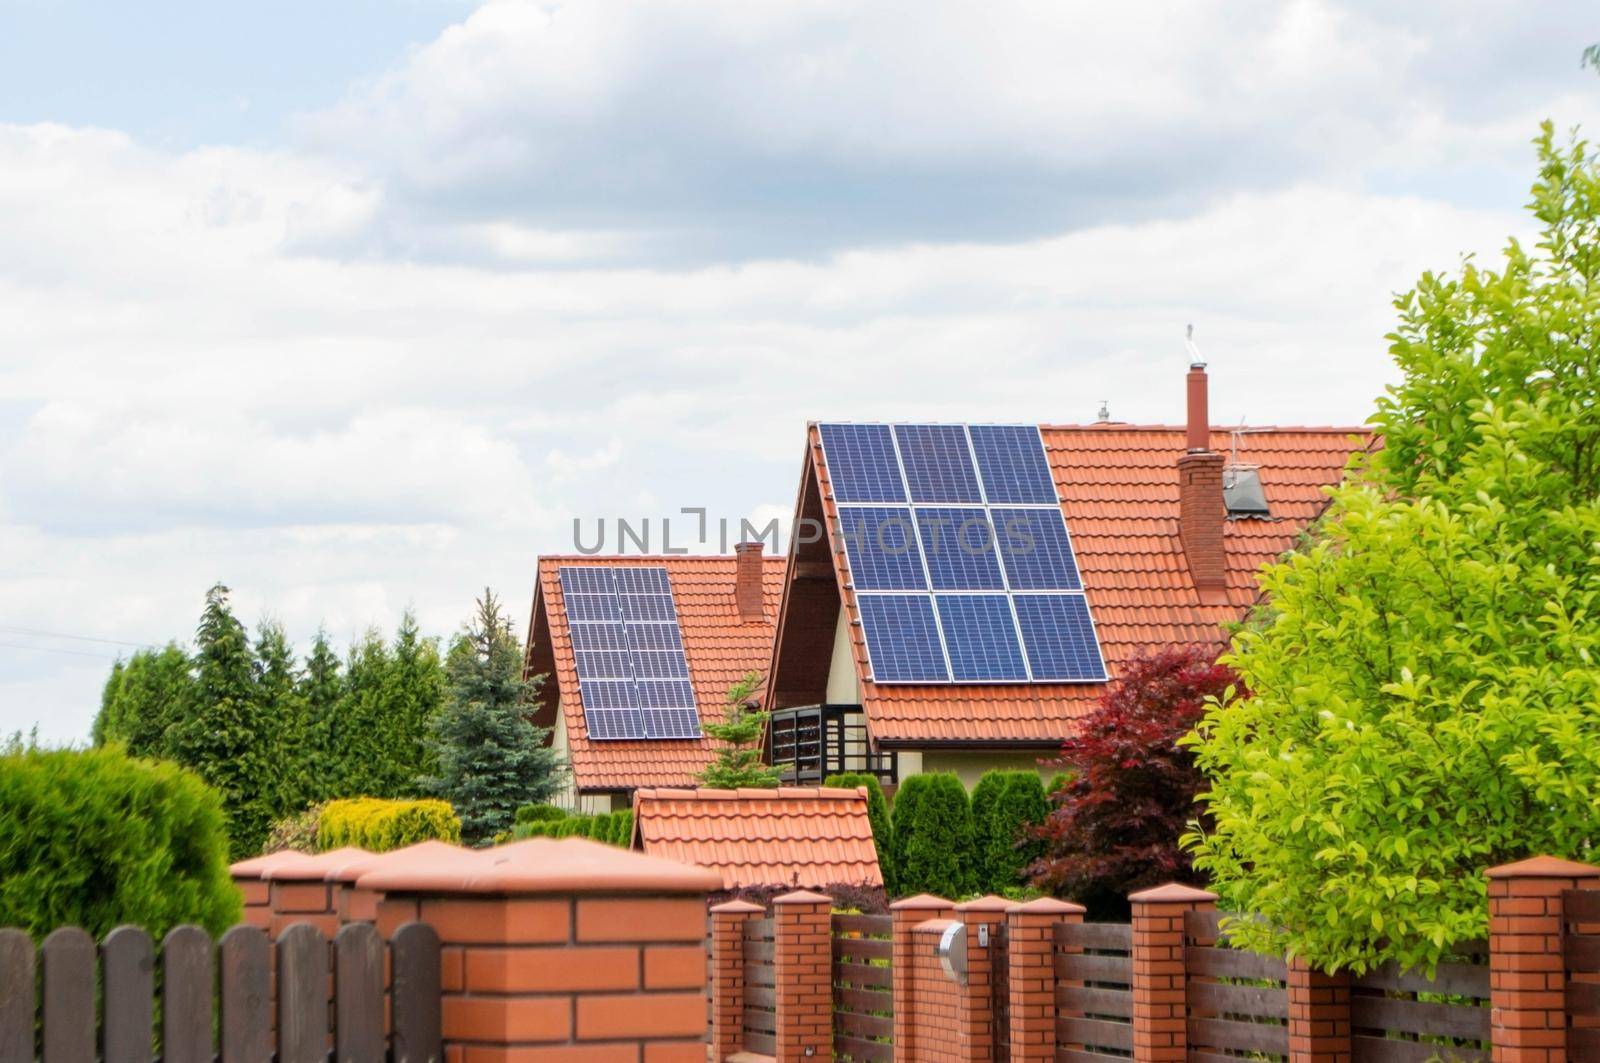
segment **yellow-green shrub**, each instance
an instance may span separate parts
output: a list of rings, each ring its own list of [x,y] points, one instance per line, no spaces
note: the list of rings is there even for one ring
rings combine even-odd
[[[460,842],[461,821],[448,802],[436,799],[408,800],[363,797],[330,801],[323,809],[318,827],[318,847],[322,852],[350,845],[376,852],[383,852],[428,840]]]

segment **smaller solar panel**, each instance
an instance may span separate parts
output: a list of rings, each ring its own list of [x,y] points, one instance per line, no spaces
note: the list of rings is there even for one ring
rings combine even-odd
[[[1057,594],[1053,595],[1014,595],[1014,600],[1023,641],[1035,680],[1104,681],[1106,673],[1084,596],[1080,594]]]
[[[695,701],[692,686],[687,680],[664,679],[640,680],[638,686],[640,704],[645,707],[654,708],[679,708],[694,709]]]
[[[594,740],[615,740],[647,738],[639,709],[614,710],[594,709],[585,706],[585,716],[589,737]]]
[[[689,679],[685,658],[681,651],[636,651],[631,655],[635,672],[635,677],[639,679]]]
[[[1028,676],[1008,598],[1001,595],[940,595],[936,597],[939,616],[949,651],[952,678],[957,681],[1026,681]]]
[[[617,593],[623,595],[645,594],[671,597],[670,582],[664,568],[659,566],[651,567],[618,567],[611,569]]]
[[[1013,591],[1040,590],[1081,590],[1082,586],[1064,520],[1059,508],[1051,507],[1046,509],[996,508],[992,510],[1000,555]]]
[[[631,665],[631,655],[626,651],[580,651],[575,652],[576,662],[580,675],[593,680],[610,679],[630,680],[634,677]]]
[[[905,502],[906,496],[889,426],[881,424],[822,424],[819,429],[835,500],[840,503]]]
[[[915,514],[928,571],[934,590],[1003,590],[1005,586],[996,552],[996,540],[986,512],[982,508],[919,507]]]
[[[989,504],[1059,504],[1055,484],[1045,456],[1041,436],[1033,426],[975,425],[969,429],[977,462]]]
[[[659,623],[630,623],[626,628],[626,646],[635,652],[656,651],[677,651],[681,656],[683,649],[683,645],[677,624]]]
[[[622,620],[630,625],[636,622],[655,623],[671,623],[676,621],[676,613],[671,595],[653,595],[625,594],[619,596]]]
[[[581,653],[587,651],[618,651],[626,653],[629,649],[629,640],[624,628],[619,623],[574,623],[568,624],[574,650]]]
[[[580,692],[585,709],[604,709],[608,710],[637,709],[639,704],[637,691],[631,679],[594,679],[580,678]]]
[[[895,425],[894,432],[912,503],[958,503],[981,504],[983,499],[969,449],[965,428],[960,425]]]
[[[924,595],[861,594],[857,598],[875,681],[890,682],[947,681],[949,676],[930,599]]]
[[[587,567],[577,566],[562,567],[559,573],[565,597],[576,594],[615,594],[615,589],[611,568],[594,566]]]
[[[564,595],[566,610],[569,622],[583,623],[620,622],[621,616],[616,596],[612,594],[600,594],[578,593]]]
[[[839,511],[840,533],[843,538],[853,584],[857,590],[901,590],[926,589],[927,583],[918,549],[910,510],[903,507],[840,506]]]
[[[653,739],[696,739],[702,737],[697,714],[691,709],[646,709],[641,710],[641,716],[647,736]]]

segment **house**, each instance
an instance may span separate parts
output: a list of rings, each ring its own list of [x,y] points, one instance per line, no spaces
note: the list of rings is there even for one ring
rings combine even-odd
[[[718,871],[727,890],[751,887],[788,887],[818,889],[841,885],[882,888],[883,882],[868,816],[867,789],[785,788],[775,789],[639,789],[634,796],[634,847],[657,856]]]
[[[815,783],[840,770],[876,773],[886,784],[921,771],[955,771],[969,787],[991,768],[1035,768],[1092,708],[1121,663],[1149,650],[1193,644],[1224,646],[1228,625],[1242,620],[1257,599],[1256,570],[1289,549],[1326,506],[1325,487],[1339,483],[1351,455],[1373,445],[1367,429],[1316,427],[1213,428],[1209,423],[1206,369],[1196,362],[1187,374],[1188,424],[1154,427],[1109,422],[1076,426],[809,425],[794,527],[831,529],[830,535],[792,535],[767,683],[767,756],[793,784]],[[979,530],[973,541],[946,533],[961,548],[936,557],[929,544],[934,519]]]
[[[733,556],[555,556],[540,558],[525,655],[524,675],[547,677],[533,722],[553,729],[553,744],[571,760],[572,776],[568,790],[556,802],[586,814],[626,809],[638,787],[693,787],[695,777],[713,758],[716,745],[699,731],[699,719],[721,720],[728,711],[728,691],[749,672],[766,673],[786,560],[763,555],[761,543],[741,544]]]

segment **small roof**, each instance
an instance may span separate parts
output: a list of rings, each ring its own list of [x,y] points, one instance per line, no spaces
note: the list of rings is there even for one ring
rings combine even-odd
[[[791,886],[816,889],[836,884],[883,886],[868,813],[866,788],[851,789],[815,788],[743,789],[641,789],[634,794],[635,843],[648,854],[716,870],[725,889],[756,886]]]
[[[727,710],[727,692],[749,672],[764,673],[770,661],[777,609],[782,590],[786,558],[762,557],[764,619],[747,622],[739,612],[735,589],[738,560],[736,556],[576,556],[541,556],[525,656],[525,675],[551,674],[544,691],[545,706],[534,719],[539,726],[564,727],[574,782],[580,792],[620,791],[645,786],[689,786],[714,757],[717,744],[712,740],[589,740],[559,571],[563,567],[664,567],[668,572],[691,680],[701,716],[719,722]]]
[[[705,893],[718,889],[719,877],[706,870],[583,839],[535,838],[483,850],[463,849],[426,860],[392,861],[363,873],[356,881],[357,888],[394,892],[458,892],[492,894],[597,893],[620,892]]]

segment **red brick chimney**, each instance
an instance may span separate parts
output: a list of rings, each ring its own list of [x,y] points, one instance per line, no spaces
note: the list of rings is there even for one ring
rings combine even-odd
[[[765,622],[763,579],[764,558],[763,553],[764,546],[761,541],[739,543],[735,546],[736,566],[735,599],[741,622],[748,623]]]
[[[1210,429],[1208,413],[1208,385],[1204,362],[1195,361],[1187,376],[1187,450],[1178,460],[1180,496],[1180,535],[1189,569],[1202,605],[1227,604],[1223,533],[1226,516],[1222,482],[1225,457],[1210,450]]]

